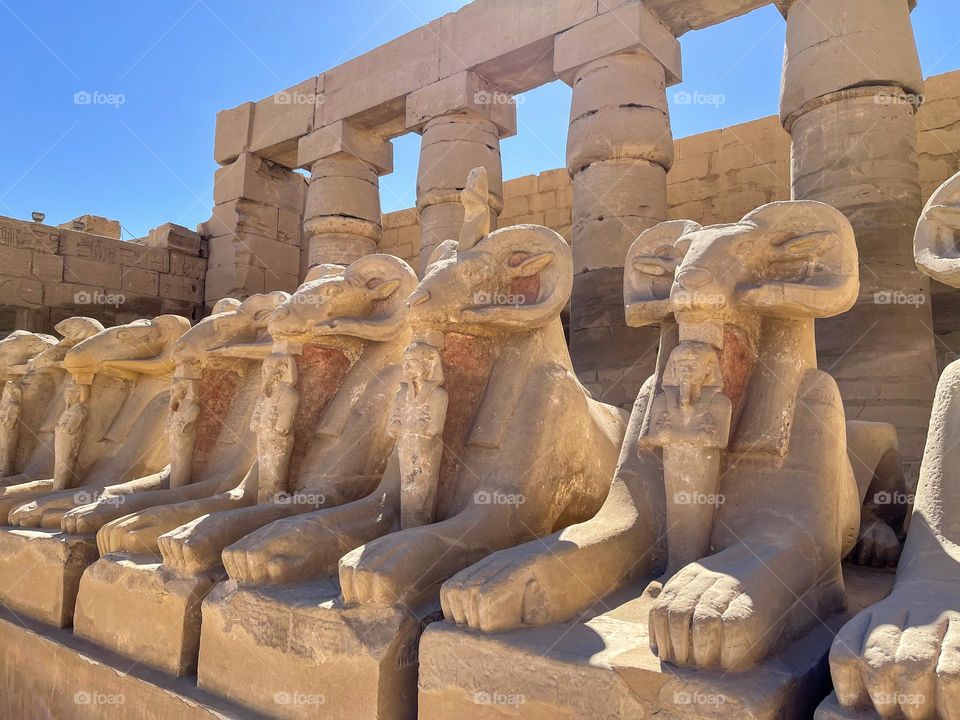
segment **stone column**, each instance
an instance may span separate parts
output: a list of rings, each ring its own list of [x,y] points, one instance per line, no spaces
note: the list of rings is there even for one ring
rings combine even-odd
[[[471,169],[484,166],[488,173],[491,228],[496,228],[498,216],[503,206],[503,191],[500,140],[516,133],[516,108],[512,96],[499,90],[472,71],[465,71],[416,91],[407,97],[406,129],[422,133],[422,141],[417,183],[417,206],[420,216],[421,239],[420,272],[422,276],[430,254],[444,240],[458,238],[463,220],[463,209],[459,198]]]
[[[915,269],[912,248],[913,234],[922,206],[916,143],[915,112],[922,98],[922,75],[909,15],[912,4],[905,0],[798,0],[780,3],[788,21],[780,116],[792,139],[792,194],[795,199],[817,200],[834,206],[850,218],[856,232],[860,258],[861,296],[854,310],[838,318],[818,322],[817,341],[820,367],[837,377],[846,404],[847,418],[891,422],[898,427],[902,455],[908,463],[918,463],[922,454],[937,377],[928,280]]]
[[[301,138],[298,149],[298,166],[310,168],[311,176],[307,192],[304,216],[304,230],[308,245],[308,267],[326,263],[346,265],[365,255],[376,252],[382,235],[379,177],[393,171],[392,145],[389,140],[347,121],[338,121]]]
[[[679,47],[677,41],[638,4],[618,11],[623,17],[604,20],[604,16],[558,36],[555,46],[555,73],[573,87],[567,150],[567,168],[573,182],[573,247],[575,274],[570,320],[571,353],[578,376],[599,400],[624,407],[630,406],[655,364],[659,333],[653,328],[627,328],[623,308],[623,264],[628,248],[641,232],[667,219],[666,175],[673,162],[673,144],[665,88],[679,76]]]

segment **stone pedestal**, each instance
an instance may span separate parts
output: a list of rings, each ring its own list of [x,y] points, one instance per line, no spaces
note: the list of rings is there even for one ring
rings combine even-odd
[[[75,604],[82,573],[99,556],[94,535],[71,535],[50,530],[4,528],[0,531],[0,603],[17,613],[60,628],[69,627],[73,620]]]
[[[415,614],[404,608],[341,607],[337,582],[332,580],[299,586],[280,588],[239,588],[233,580],[218,585],[203,603],[203,624],[198,680],[200,688],[224,697],[271,717],[295,720],[412,720],[417,717],[416,696],[418,643],[424,624],[440,617],[438,608]]]
[[[855,569],[847,573],[850,613],[833,617],[773,657],[746,672],[697,671],[662,665],[650,649],[647,622],[653,596],[643,592],[643,583],[630,587],[603,601],[606,611],[582,623],[561,624],[494,634],[462,630],[447,622],[433,624],[424,634],[420,644],[419,717],[423,720],[487,720],[513,718],[572,720],[657,717],[666,720],[692,720],[696,718],[748,718],[752,720],[806,720],[830,688],[827,655],[836,631],[859,609],[884,597],[892,586],[893,574]]]
[[[503,191],[500,140],[516,133],[516,108],[512,96],[491,86],[474,73],[467,71],[422,88],[408,97],[406,117],[407,129],[422,133],[422,142],[417,181],[417,207],[420,214],[421,247],[419,273],[423,275],[428,260],[435,247],[447,239],[458,239],[463,220],[463,208],[459,199],[470,171],[477,167],[485,167],[487,171],[492,230],[497,227],[497,219],[503,207]]]
[[[873,710],[866,710],[846,709],[841,707],[835,693],[831,693],[816,710],[814,720],[880,720],[880,716]]]
[[[376,252],[382,233],[382,223],[379,190],[379,177],[392,172],[393,164],[391,142],[346,121],[339,121],[300,139],[297,163],[311,170],[304,215],[304,230],[309,246],[308,267],[326,263],[347,265],[365,255]]]
[[[817,200],[834,206],[848,217],[856,232],[860,261],[861,296],[855,308],[842,316],[817,323],[819,364],[839,381],[848,419],[891,422],[898,428],[901,456],[918,467],[937,378],[928,280],[915,269],[912,246],[913,234],[922,206],[916,139],[915,113],[922,96],[922,78],[910,21],[908,0],[797,0],[781,3],[788,21],[781,107],[783,125],[792,135],[792,192],[794,199]]]
[[[641,232],[667,219],[666,175],[673,162],[673,142],[665,92],[667,74],[661,61],[642,47],[595,59],[574,68],[555,68],[560,76],[568,78],[573,90],[567,150],[567,168],[573,181],[573,243],[575,276],[571,307],[571,353],[577,374],[598,399],[625,407],[632,404],[642,383],[651,373],[655,362],[658,336],[654,329],[626,327],[622,304],[623,261],[630,245]]]
[[[55,629],[27,620],[0,607],[0,717],[9,718],[92,720],[217,720],[253,717],[239,707],[199,691],[192,680],[177,680],[109,653],[73,635],[69,630]]]
[[[111,555],[93,564],[82,577],[73,627],[76,634],[122,656],[177,677],[191,675],[196,672],[200,636],[201,602],[219,578],[211,576],[183,577],[171,573],[153,559],[129,556]]]

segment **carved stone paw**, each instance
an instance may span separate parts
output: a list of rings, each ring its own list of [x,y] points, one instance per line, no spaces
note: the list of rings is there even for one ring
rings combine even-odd
[[[891,596],[862,612],[842,628],[834,642],[830,658],[833,680],[841,706],[851,708],[874,709],[883,719],[905,717],[909,720],[960,720],[960,596],[954,583],[914,582],[898,585]]]
[[[893,528],[881,520],[877,519],[872,519],[861,524],[859,537],[851,558],[858,565],[877,568],[896,567],[900,558],[901,544]]]
[[[649,632],[651,648],[661,660],[678,666],[732,670],[747,669],[770,654],[782,639],[782,632],[794,609],[803,609],[800,598],[810,587],[804,587],[803,577],[813,577],[813,572],[804,572],[805,558],[785,548],[758,548],[753,552],[742,545],[733,547],[685,567],[666,583],[650,611]]]
[[[318,526],[316,520],[309,522],[304,518],[298,517],[276,521],[260,529],[225,549],[222,557],[224,565],[230,577],[242,584],[285,584],[313,579],[322,574],[336,573],[336,565],[339,555],[336,550],[336,544],[331,535]],[[324,555],[329,562],[318,561],[317,555]]]
[[[405,590],[414,591],[418,588],[408,586],[416,584],[417,577],[403,579],[404,555],[409,551],[408,544],[402,534],[394,534],[374,541],[358,548],[344,555],[339,562],[339,575],[343,599],[347,603],[385,605],[394,605],[400,601]]]
[[[97,543],[101,555],[113,552],[126,552],[130,553],[159,555],[157,540],[160,534],[169,529],[169,512],[167,508],[154,508],[141,512],[131,514],[106,523],[97,533]]]
[[[163,561],[164,566],[180,575],[197,575],[208,571],[219,565],[221,548],[191,522],[157,537],[157,542]]]
[[[527,625],[542,625],[567,619],[553,596],[558,592],[562,593],[568,582],[578,582],[576,578],[551,576],[550,571],[557,557],[538,543],[531,544],[494,553],[459,573],[441,587],[441,602],[445,617],[459,624],[487,632],[499,632]]]
[[[79,506],[66,511],[61,519],[61,528],[65,533],[78,534],[95,533],[106,524],[123,513],[116,503],[102,501]]]

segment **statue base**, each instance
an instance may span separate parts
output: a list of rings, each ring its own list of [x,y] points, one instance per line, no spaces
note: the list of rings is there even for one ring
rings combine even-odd
[[[817,709],[815,716],[815,720],[880,720],[880,716],[873,710],[848,709],[841,707],[835,693],[831,693]]]
[[[76,599],[83,571],[99,557],[94,535],[70,535],[57,530],[49,530],[6,527],[0,530],[0,603],[17,613],[59,628],[66,628],[72,624]]]
[[[342,607],[337,579],[289,587],[239,587],[235,581],[227,581],[214,589],[203,604],[203,620],[198,685],[204,689],[272,717],[294,720],[414,720],[417,716],[417,658],[419,638],[426,624],[440,617],[438,605],[417,613],[401,607]]]
[[[114,554],[103,558],[92,565],[83,576],[77,601],[74,625],[75,633],[111,651],[177,677],[195,674],[200,640],[201,601],[220,578],[213,575],[186,577],[171,573],[154,558]]]
[[[521,717],[567,720],[594,718],[653,717],[663,720],[690,720],[697,718],[768,720],[806,720],[831,689],[827,657],[835,633],[856,611],[885,597],[893,586],[894,574],[858,569],[846,571],[850,611],[816,626],[810,633],[748,672],[694,671],[662,664],[649,648],[647,620],[653,597],[645,591],[646,581],[624,589],[605,601],[605,611],[585,621],[490,634],[464,630],[448,622],[436,623],[425,632],[420,646],[419,707],[420,720],[494,720]]]
[[[230,703],[208,695],[197,689],[192,679],[174,679],[115,655],[73,635],[69,630],[57,629],[20,617],[9,610],[0,608],[0,718],[68,718],[75,720],[222,720],[228,718],[250,718],[250,714]]]

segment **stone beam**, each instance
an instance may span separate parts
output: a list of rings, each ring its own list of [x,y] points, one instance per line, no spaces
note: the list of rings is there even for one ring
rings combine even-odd
[[[758,8],[771,4],[772,0],[646,0],[646,5],[657,14],[672,32],[678,37],[689,31],[705,28],[748,13]],[[601,6],[605,4],[611,6],[619,4],[618,0],[599,0]]]

